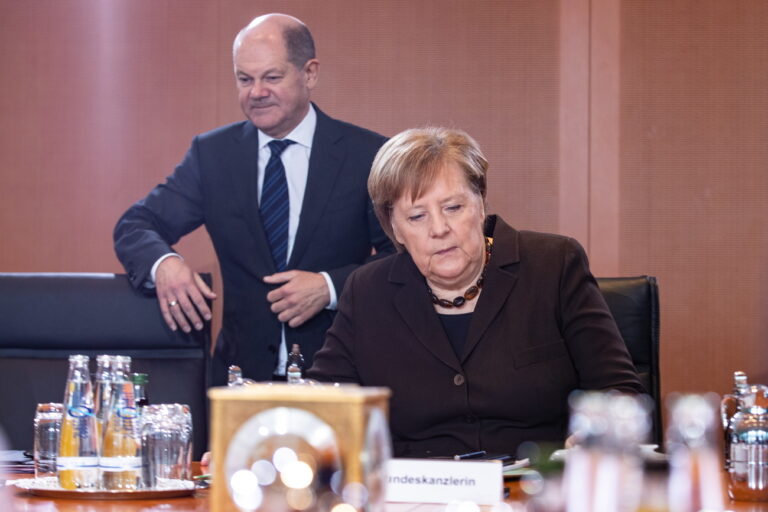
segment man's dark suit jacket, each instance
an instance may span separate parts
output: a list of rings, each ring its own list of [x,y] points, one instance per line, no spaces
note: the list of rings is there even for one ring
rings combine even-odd
[[[184,235],[204,224],[214,245],[222,273],[224,292],[223,323],[217,346],[217,361],[241,366],[244,376],[260,380],[270,379],[276,366],[282,326],[270,309],[265,295],[275,286],[263,283],[262,278],[276,271],[259,215],[257,181],[258,131],[250,121],[225,126],[195,137],[183,161],[165,183],[158,186],[145,198],[133,205],[118,222],[114,235],[116,252],[135,287],[145,289],[152,265]],[[350,272],[369,259],[373,248],[381,254],[394,250],[376,219],[367,191],[367,180],[373,159],[385,138],[373,132],[330,118],[316,107],[317,123],[310,156],[308,177],[297,233],[287,269],[328,272],[339,295]],[[309,366],[334,316],[333,312],[325,309],[297,329],[286,327],[287,344],[298,343]]]
[[[633,393],[644,392],[622,339],[589,268],[585,252],[575,240],[557,235],[517,231],[492,215],[486,232],[495,239],[484,285],[473,315],[461,358],[456,355],[428,296],[425,280],[408,253],[399,253],[362,267],[349,278],[339,305],[339,313],[308,375],[321,380],[353,381],[368,386],[386,386],[392,389],[390,422],[396,456],[442,456],[479,450],[513,454],[520,443],[527,440],[564,441],[567,432],[568,396],[575,389],[615,389]]]

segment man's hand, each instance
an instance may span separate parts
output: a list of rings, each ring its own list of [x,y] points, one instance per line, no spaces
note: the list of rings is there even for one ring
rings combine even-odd
[[[179,327],[185,332],[191,332],[190,324],[200,331],[203,327],[203,321],[201,317],[209,321],[212,316],[204,298],[216,299],[216,294],[212,292],[199,275],[193,272],[181,258],[173,256],[162,261],[156,269],[155,280],[156,291],[163,317],[170,328],[175,331]]]
[[[290,327],[297,327],[304,323],[328,305],[330,301],[330,293],[325,279],[321,274],[304,271],[292,270],[263,277],[265,282],[271,284],[285,284],[267,294],[267,299],[271,304],[271,312],[276,313],[280,322],[287,322]]]

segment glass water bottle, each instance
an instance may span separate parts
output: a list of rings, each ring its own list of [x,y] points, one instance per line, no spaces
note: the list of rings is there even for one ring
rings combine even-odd
[[[751,385],[743,392],[740,410],[733,418],[730,430],[731,434],[730,445],[730,465],[728,469],[729,487],[729,494],[734,500],[743,501],[768,501],[768,387],[761,385]]]
[[[749,386],[747,376],[743,371],[735,371],[733,375],[734,379],[734,387],[732,393],[724,395],[721,401],[721,410],[720,408],[724,437],[724,466],[727,471],[730,466],[730,447],[733,418],[740,409],[742,396],[749,391]]]
[[[228,387],[240,387],[244,385],[241,368],[236,365],[230,365],[228,368]]]
[[[98,438],[93,410],[94,406],[92,387],[88,366],[89,358],[85,355],[70,355],[69,360],[69,369],[63,402],[65,411],[62,422],[57,463],[57,470],[60,487],[68,490],[87,489],[96,489],[99,484]]]
[[[720,430],[717,415],[719,396],[712,394],[681,394],[671,395],[667,402],[670,420],[666,438],[670,469],[668,487],[670,512],[692,512],[704,510],[725,510],[722,492],[723,486],[719,454],[717,448],[717,439]]]
[[[300,384],[302,380],[305,362],[302,354],[301,353],[299,344],[293,344],[291,351],[288,355],[286,366],[286,376],[288,384]]]
[[[103,435],[103,427],[109,411],[111,386],[114,370],[113,360],[114,356],[104,354],[96,356],[97,366],[94,378],[94,412],[99,441]]]
[[[112,383],[110,407],[105,425],[100,464],[103,488],[107,490],[137,490],[141,485],[141,439],[134,393],[133,383],[130,378],[130,357],[124,356],[116,356],[114,379]]]

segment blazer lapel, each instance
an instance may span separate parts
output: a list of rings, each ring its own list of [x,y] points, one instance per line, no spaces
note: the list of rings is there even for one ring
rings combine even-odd
[[[343,136],[335,121],[320,111],[314,104],[317,115],[317,123],[311,149],[307,181],[296,238],[289,260],[289,268],[294,268],[301,259],[307,248],[318,223],[327,205],[345,157],[343,145],[339,143]]]
[[[276,269],[271,254],[267,238],[264,232],[259,212],[258,197],[258,132],[251,122],[245,122],[233,150],[227,157],[225,168],[229,173],[232,179],[237,202],[240,206],[254,239],[257,253],[255,258],[257,274],[261,276],[275,273]]]
[[[390,282],[400,286],[393,295],[395,307],[415,339],[434,355],[439,360],[457,372],[462,371],[459,361],[448,339],[423,285],[423,278],[410,257],[407,253],[399,253],[393,262],[389,278]]]
[[[506,267],[519,262],[518,232],[498,218],[491,215],[490,220],[496,225],[493,230],[494,246],[491,259],[488,265],[484,286],[471,321],[462,358],[462,363],[466,361],[491,324],[503,308],[517,281],[516,267],[512,269]]]

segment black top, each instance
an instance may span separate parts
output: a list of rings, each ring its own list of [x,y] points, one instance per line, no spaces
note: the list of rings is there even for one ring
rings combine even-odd
[[[455,315],[437,314],[450,341],[454,351],[458,358],[461,359],[470,323],[473,313],[468,313]]]

